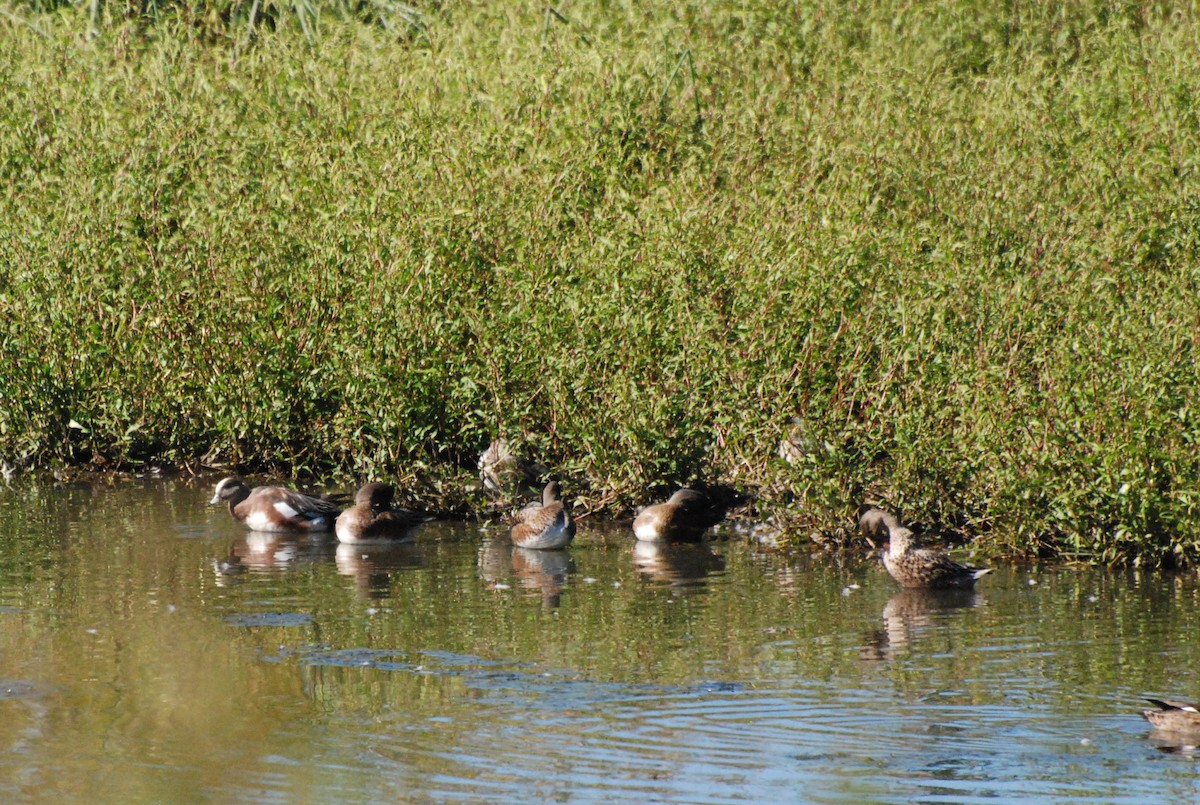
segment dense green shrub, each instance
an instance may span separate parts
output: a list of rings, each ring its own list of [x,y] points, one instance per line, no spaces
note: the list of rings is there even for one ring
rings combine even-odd
[[[522,440],[597,502],[627,506],[657,487],[699,477],[736,484],[819,535],[836,535],[864,499],[885,501],[926,527],[980,536],[992,549],[1168,563],[1200,559],[1196,489],[1198,292],[1200,27],[1190,6],[1148,3],[810,3],[607,3],[558,9],[486,2],[422,8],[420,37],[314,10],[320,35],[301,36],[289,25],[254,40],[111,13],[91,39],[85,11],[10,9],[0,21],[0,457],[31,464],[207,460],[308,472],[453,477],[497,431]],[[775,453],[795,417],[803,456],[788,464]]]

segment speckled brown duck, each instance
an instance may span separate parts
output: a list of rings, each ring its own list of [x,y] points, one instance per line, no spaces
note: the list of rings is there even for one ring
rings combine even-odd
[[[542,477],[549,472],[549,468],[544,464],[514,453],[505,439],[496,437],[479,457],[478,462],[481,483],[486,491],[495,495],[506,496],[522,490],[534,490]]]
[[[516,521],[511,530],[511,539],[513,544],[522,548],[549,550],[565,548],[574,538],[576,531],[576,526],[561,500],[561,488],[558,482],[552,481],[545,485],[541,504],[531,503],[520,510],[516,516]]]
[[[343,512],[336,520],[335,531],[339,541],[346,544],[374,543],[378,544],[395,543],[414,540],[417,527],[430,519],[427,515],[391,506],[395,491],[389,484],[374,482],[363,485],[356,494],[355,505]]]
[[[633,522],[633,530],[637,539],[643,541],[698,542],[706,530],[724,519],[725,509],[701,491],[683,487],[674,493],[666,502],[649,506],[642,510]]]
[[[1182,702],[1149,698],[1148,701],[1160,709],[1154,710],[1145,710],[1141,713],[1145,719],[1159,731],[1190,735],[1200,739],[1200,705]]]
[[[869,540],[887,540],[888,546],[883,555],[883,562],[890,575],[904,587],[931,589],[967,589],[973,587],[977,580],[991,571],[966,565],[953,560],[944,553],[920,546],[914,533],[902,525],[895,515],[873,507],[860,517],[860,529]]]

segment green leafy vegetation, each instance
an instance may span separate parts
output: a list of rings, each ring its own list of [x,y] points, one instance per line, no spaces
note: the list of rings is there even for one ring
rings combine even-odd
[[[803,534],[836,540],[863,500],[883,501],[926,529],[964,534],[992,551],[1068,555],[1101,562],[1193,563],[1200,558],[1197,376],[1200,110],[1196,15],[1171,3],[813,3],[611,3],[553,8],[483,3],[417,7],[404,30],[332,7],[314,7],[302,25],[291,6],[262,6],[295,23],[250,26],[248,5],[162,6],[155,14],[9,5],[0,22],[0,458],[23,465],[213,461],[283,471],[426,479],[428,493],[449,495],[492,435],[503,432],[567,476],[572,491],[616,509],[693,477],[744,487]],[[776,452],[796,421],[793,462]]]

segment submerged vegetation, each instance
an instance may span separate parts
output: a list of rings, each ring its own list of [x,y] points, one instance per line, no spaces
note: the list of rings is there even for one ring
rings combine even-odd
[[[493,434],[501,432],[559,471],[590,505],[628,506],[652,490],[698,477],[735,485],[819,540],[834,537],[864,500],[886,503],[927,528],[969,535],[991,550],[1173,565],[1200,561],[1198,352],[1200,280],[1200,24],[1191,5],[1141,2],[985,3],[976,1],[844,3],[794,2],[395,5],[404,25],[299,4],[5,6],[0,16],[0,455],[9,465],[213,463],[373,478],[417,477],[423,494],[451,496]]]

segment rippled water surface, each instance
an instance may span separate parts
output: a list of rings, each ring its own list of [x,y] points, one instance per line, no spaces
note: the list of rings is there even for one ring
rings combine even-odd
[[[567,552],[537,553],[506,546],[500,525],[431,523],[414,544],[389,551],[338,548],[335,543],[247,533],[221,509],[207,507],[211,483],[149,482],[0,489],[0,802],[309,802],[464,801],[795,802],[1196,801],[1200,786],[1193,749],[1151,732],[1138,714],[1145,694],[1200,699],[1197,578],[1065,568],[1001,568],[971,594],[943,596],[900,591],[874,563],[764,554],[733,536],[704,545],[663,550],[636,548],[628,530],[585,523]]]

